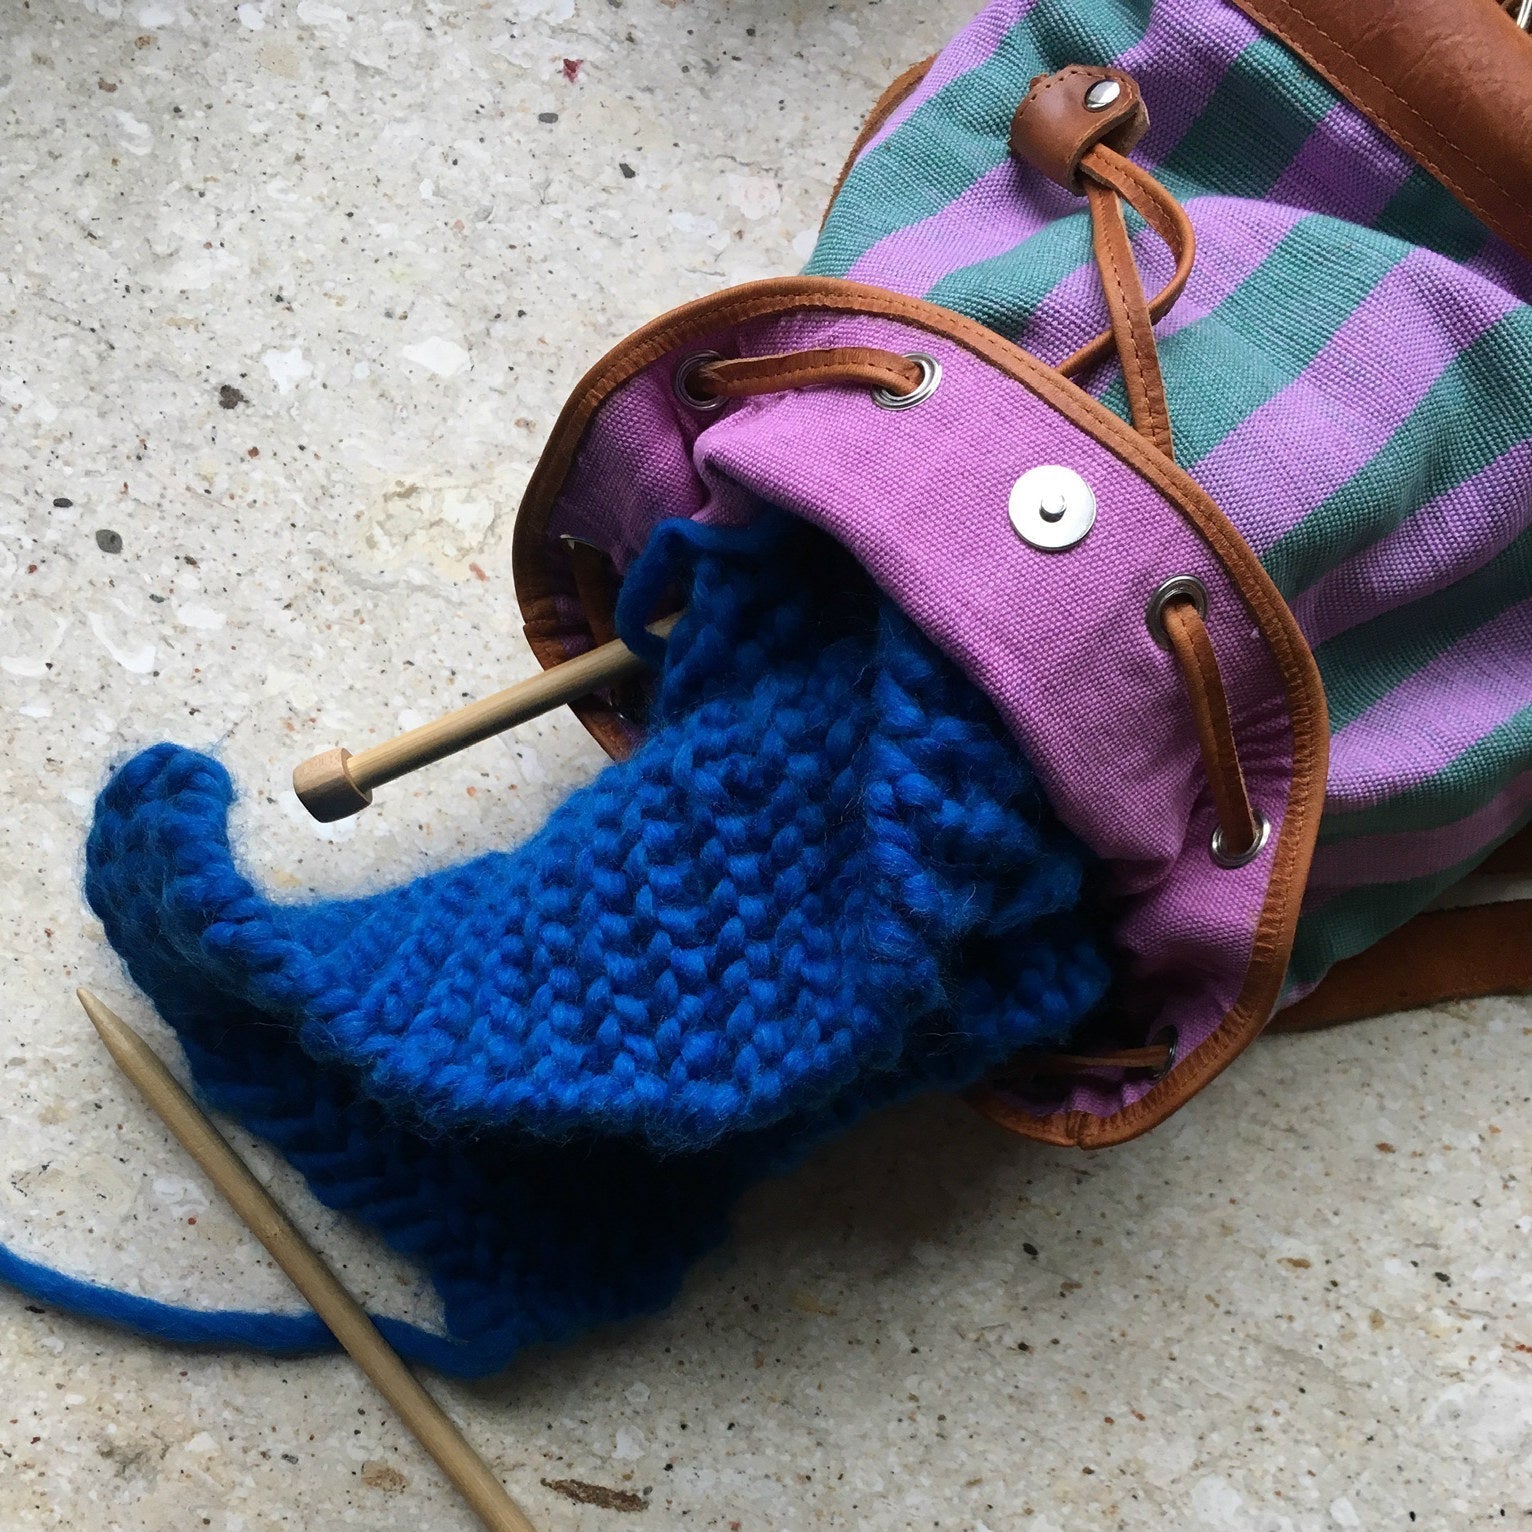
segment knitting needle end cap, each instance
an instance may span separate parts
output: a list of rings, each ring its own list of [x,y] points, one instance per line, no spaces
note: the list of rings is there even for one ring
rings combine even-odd
[[[293,772],[293,788],[301,803],[316,820],[325,823],[335,822],[353,815],[372,803],[372,792],[358,787],[352,777],[348,763],[353,756],[348,750],[338,747],[322,753],[300,764]]]

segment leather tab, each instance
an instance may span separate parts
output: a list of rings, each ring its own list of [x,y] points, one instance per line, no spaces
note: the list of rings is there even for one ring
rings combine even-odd
[[[1013,117],[1009,141],[1012,154],[1068,190],[1082,192],[1080,161],[1097,143],[1103,143],[1126,156],[1148,130],[1148,115],[1135,81],[1122,71],[1101,66],[1070,65],[1054,74],[1035,78]],[[1097,110],[1087,103],[1094,87],[1106,88],[1108,81],[1118,85],[1119,94]]]

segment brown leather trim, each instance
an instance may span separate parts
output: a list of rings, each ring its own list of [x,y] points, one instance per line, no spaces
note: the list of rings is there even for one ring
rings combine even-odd
[[[1035,76],[1013,116],[1008,139],[1010,153],[1062,187],[1077,193],[1081,192],[1081,161],[1097,144],[1106,144],[1126,156],[1146,133],[1150,122],[1136,80],[1118,69],[1075,64],[1051,74]],[[1118,97],[1101,110],[1091,110],[1085,102],[1090,87],[1111,81],[1118,85]]]
[[[821,221],[822,227],[853,166],[867,144],[892,114],[918,87],[938,57],[934,54],[903,71],[880,95],[865,120],[837,177]]]
[[[1234,0],[1239,8],[1303,59],[1470,210],[1525,257],[1532,259],[1532,39],[1495,5],[1454,0]]]
[[[1202,617],[1189,598],[1170,605],[1163,613],[1163,626],[1186,686],[1194,724],[1224,846],[1236,855],[1253,847],[1260,834],[1240,764],[1227,699],[1215,652]]]
[[[698,368],[688,380],[693,390],[704,398],[737,398],[778,391],[842,385],[884,390],[894,394],[908,394],[920,385],[923,375],[920,366],[899,354],[873,347],[828,347],[754,357],[715,361]]]
[[[981,1091],[974,1093],[975,1104],[1018,1132],[1052,1143],[1096,1147],[1122,1142],[1150,1129],[1213,1079],[1259,1034],[1276,1004],[1294,934],[1323,802],[1329,743],[1327,710],[1317,667],[1289,609],[1248,545],[1196,482],[1096,399],[1021,349],[974,321],[917,298],[828,277],[790,277],[753,283],[686,304],[635,332],[587,373],[562,411],[523,500],[513,536],[513,575],[532,647],[545,665],[567,657],[566,639],[553,639],[555,589],[549,580],[547,534],[551,510],[590,420],[610,393],[645,367],[682,348],[735,326],[789,312],[880,316],[941,336],[1022,385],[1108,449],[1175,505],[1221,561],[1265,640],[1280,674],[1293,735],[1293,769],[1280,831],[1274,840],[1269,884],[1253,938],[1251,961],[1235,1004],[1218,1029],[1141,1099],[1106,1119],[1075,1110],[1038,1120]],[[622,736],[621,719],[600,714],[599,705],[581,714],[599,741]]]
[[[1091,214],[1094,253],[1122,368],[1122,374],[1134,426],[1161,451],[1172,457],[1174,452],[1170,417],[1153,329],[1153,323],[1125,223],[1122,202],[1116,192],[1091,179],[1085,188]]]
[[[617,595],[620,583],[611,560],[605,552],[588,543],[571,538],[564,540],[577,596],[589,622],[592,642],[599,647],[617,636],[614,617]]]
[[[1404,924],[1363,952],[1336,965],[1313,992],[1272,1019],[1270,1030],[1288,1032],[1315,1030],[1376,1016],[1471,998],[1532,992],[1532,899],[1425,912]]]

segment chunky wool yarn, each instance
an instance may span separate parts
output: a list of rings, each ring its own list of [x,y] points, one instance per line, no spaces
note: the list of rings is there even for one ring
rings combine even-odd
[[[646,743],[565,802],[531,841],[363,898],[291,904],[269,901],[238,869],[226,834],[232,783],[217,761],[167,743],[129,760],[101,793],[88,846],[86,895],[133,976],[178,1034],[203,1096],[281,1150],[326,1205],[352,1213],[425,1268],[441,1297],[446,1337],[391,1323],[385,1330],[405,1354],[464,1375],[499,1369],[523,1346],[664,1305],[694,1258],[723,1235],[727,1210],[743,1188],[875,1108],[925,1090],[962,1087],[1019,1049],[1068,1040],[1109,982],[1104,925],[1086,909],[1084,853],[1056,823],[989,704],[826,537],[773,513],[743,530],[665,523],[626,580],[619,623],[636,646],[663,593],[689,589],[689,611],[665,647]],[[0,1273],[55,1301],[172,1337],[308,1350],[327,1338],[313,1318],[198,1314],[90,1288],[10,1259]]]

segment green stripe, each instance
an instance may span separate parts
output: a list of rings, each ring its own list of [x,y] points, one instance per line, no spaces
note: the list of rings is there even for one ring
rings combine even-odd
[[[1422,598],[1322,644],[1315,653],[1329,706],[1332,733],[1339,731],[1443,652],[1532,592],[1532,532],[1524,532],[1488,563],[1451,587]]]
[[[1260,199],[1276,182],[1319,121],[1339,98],[1277,42],[1263,36],[1243,50],[1230,66],[1199,117],[1155,174],[1179,200],[1210,194]],[[1060,281],[1092,258],[1088,215],[1083,212],[1060,219],[1005,253],[951,272],[926,293],[929,300],[972,317],[1010,337],[1019,336],[1039,305]]]
[[[1390,200],[1375,224],[1378,229],[1411,243],[1425,246],[1455,261],[1463,261],[1478,253],[1488,238],[1487,230],[1452,194],[1424,170],[1417,167]]]
[[[1377,283],[1409,252],[1401,242],[1368,234],[1348,222],[1313,213],[1295,224],[1257,269],[1208,316],[1161,341],[1159,349],[1170,412],[1176,424],[1176,452],[1183,465],[1196,465],[1250,414],[1297,378]],[[1103,402],[1126,418],[1128,402],[1119,377],[1103,395]]]
[[[1348,891],[1300,918],[1286,981],[1288,985],[1314,983],[1337,962],[1371,947],[1383,933],[1393,930],[1421,911],[1440,894],[1472,873],[1492,850],[1523,828],[1531,814],[1451,868],[1425,878],[1363,887]]]
[[[1385,537],[1423,506],[1476,474],[1527,436],[1532,419],[1532,308],[1522,307],[1503,317],[1454,358],[1400,427],[1362,469],[1260,555],[1262,563],[1289,601],[1295,598],[1340,562]]]
[[[1383,802],[1345,814],[1327,810],[1322,820],[1319,839],[1321,845],[1374,835],[1434,830],[1467,818],[1487,806],[1527,769],[1532,756],[1532,704],[1528,704],[1427,779],[1411,783]]]
[[[1324,81],[1277,41],[1263,35],[1240,53],[1185,136],[1154,173],[1182,201],[1191,196],[1213,194],[1258,199],[1278,181],[1323,118],[1341,99]]]
[[[1134,45],[1147,29],[1153,0],[1094,0],[1086,7],[1073,0],[1040,0],[1033,10],[1007,33],[996,52],[982,64],[957,77],[921,105],[889,137],[860,159],[837,197],[806,273],[842,276],[882,238],[936,214],[1007,157],[1010,120],[1033,78],[1072,63],[1107,63]]]

